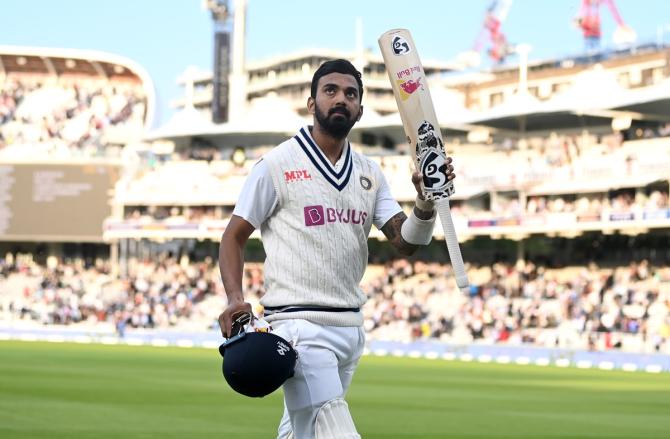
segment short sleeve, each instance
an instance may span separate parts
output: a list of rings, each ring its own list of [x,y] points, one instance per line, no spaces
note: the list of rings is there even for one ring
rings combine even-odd
[[[278,202],[277,194],[271,178],[267,164],[261,159],[252,169],[244,184],[233,212],[233,214],[244,219],[257,229],[268,219],[276,207]]]
[[[386,222],[402,210],[399,204],[392,195],[389,184],[381,171],[378,171],[378,180],[380,182],[376,197],[375,211],[373,217],[373,224],[380,230]]]

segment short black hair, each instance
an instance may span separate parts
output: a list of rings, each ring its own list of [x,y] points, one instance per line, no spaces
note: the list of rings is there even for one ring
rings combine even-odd
[[[311,83],[311,97],[315,98],[316,96],[319,79],[324,76],[331,73],[338,73],[352,75],[356,80],[359,90],[359,101],[362,101],[363,91],[362,74],[354,66],[351,62],[345,59],[336,59],[327,61],[321,64],[314,74]]]

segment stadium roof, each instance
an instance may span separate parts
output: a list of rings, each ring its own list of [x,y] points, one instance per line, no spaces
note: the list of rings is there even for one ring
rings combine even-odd
[[[481,112],[467,110],[458,100],[442,87],[433,87],[431,90],[441,128],[446,135],[459,135],[478,127],[493,129],[500,133],[514,135],[521,133],[549,131],[587,127],[610,126],[615,117],[628,117],[632,120],[670,121],[670,79],[652,86],[629,89],[624,89],[617,81],[615,74],[598,66],[578,74],[572,87],[544,103],[527,92],[517,93],[499,105]],[[399,115],[395,113],[370,121],[362,120],[354,129],[354,133],[358,131],[379,135],[388,136],[396,142],[401,142],[405,137]]]
[[[469,110],[465,107],[461,96],[443,87],[433,86],[431,90],[440,127],[446,136],[459,136],[483,128],[495,131],[499,134],[513,136],[526,133],[610,126],[616,118],[644,121],[670,121],[670,79],[651,86],[626,89],[620,85],[614,73],[597,64],[591,68],[577,74],[573,85],[561,93],[546,101],[541,101],[526,91],[515,94],[498,106],[479,112]],[[246,117],[238,122],[217,125],[188,113],[181,118],[187,121],[172,121],[147,136],[148,140],[199,137],[236,146],[257,146],[277,143],[295,132],[296,128],[309,122],[296,114],[287,103],[274,95],[253,100]],[[359,123],[354,126],[350,138],[354,142],[369,144],[380,143],[402,144],[406,138],[399,114],[394,113],[383,116],[368,109]],[[195,110],[183,110],[193,114]]]
[[[145,137],[146,140],[172,139],[182,137],[188,137],[213,130],[214,126],[203,114],[191,106],[183,109],[174,114],[167,123],[156,129],[149,132]]]
[[[406,136],[399,113],[393,113],[366,120],[364,118],[357,124],[353,128],[349,138],[351,141],[360,142],[365,135],[371,135],[388,138],[395,144],[399,144],[406,141]],[[438,116],[438,121],[443,135],[452,136],[461,136],[475,127],[452,122],[442,119]]]
[[[253,100],[246,111],[245,116],[227,123],[219,124],[214,124],[203,114],[192,107],[186,107],[177,113],[164,125],[146,135],[145,140],[173,139],[196,137],[215,143],[223,141],[229,146],[255,146],[279,143],[297,132],[300,127],[306,125],[307,121],[292,110],[289,103],[278,97],[271,95]]]
[[[465,124],[466,120],[472,117],[473,113],[464,106],[462,97],[452,90],[439,86],[430,88],[431,96],[434,103],[436,116],[443,134],[448,135],[462,135],[474,128]],[[358,141],[365,134],[387,137],[397,144],[405,142],[406,137],[399,112],[381,116],[375,113],[372,117],[367,115],[367,108],[360,122],[353,129],[349,140]]]
[[[520,114],[510,113],[492,116],[487,113],[478,118],[469,121],[470,124],[489,128],[493,128],[501,132],[505,131],[511,134],[515,134],[523,132],[531,132],[557,130],[581,127],[609,125],[612,117],[601,117],[593,115],[576,113],[574,110],[567,110],[560,111],[550,111],[524,112]]]
[[[597,67],[579,75],[572,87],[561,94],[545,102],[541,102],[519,94],[500,105],[478,114],[464,122],[470,125],[476,125],[514,133],[556,130],[580,127],[610,125],[613,118],[624,116],[637,120],[670,121],[668,110],[670,106],[670,79],[655,85],[630,89],[625,89],[618,84],[613,74]]]
[[[639,89],[634,93],[626,95],[624,99],[612,106],[612,110],[637,113],[643,118],[647,120],[670,121],[670,78],[666,78],[664,81],[653,87],[647,87]]]

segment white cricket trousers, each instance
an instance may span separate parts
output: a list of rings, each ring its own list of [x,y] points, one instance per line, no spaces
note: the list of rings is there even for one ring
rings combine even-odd
[[[272,322],[273,332],[292,343],[298,354],[294,376],[286,381],[283,386],[285,407],[283,416],[278,429],[278,439],[290,438],[291,431],[294,439],[314,439],[315,421],[318,411],[323,404],[333,399],[344,397],[364,349],[365,341],[365,334],[362,327],[340,327],[319,325],[306,320],[292,319]]]

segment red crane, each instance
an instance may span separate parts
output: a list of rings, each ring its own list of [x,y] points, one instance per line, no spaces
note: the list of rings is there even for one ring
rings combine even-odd
[[[511,50],[506,37],[501,28],[503,23],[506,18],[513,0],[492,0],[491,4],[487,8],[481,29],[473,46],[473,52],[478,53],[481,49],[487,35],[490,45],[487,51],[489,57],[496,63],[502,63]]]
[[[625,24],[621,16],[618,11],[614,0],[582,0],[581,7],[576,17],[575,22],[582,32],[587,50],[595,50],[599,47],[602,34],[601,28],[600,7],[604,4],[608,7],[617,25],[617,29],[614,35],[614,40],[616,44],[622,44],[635,42],[636,37],[635,32]]]

